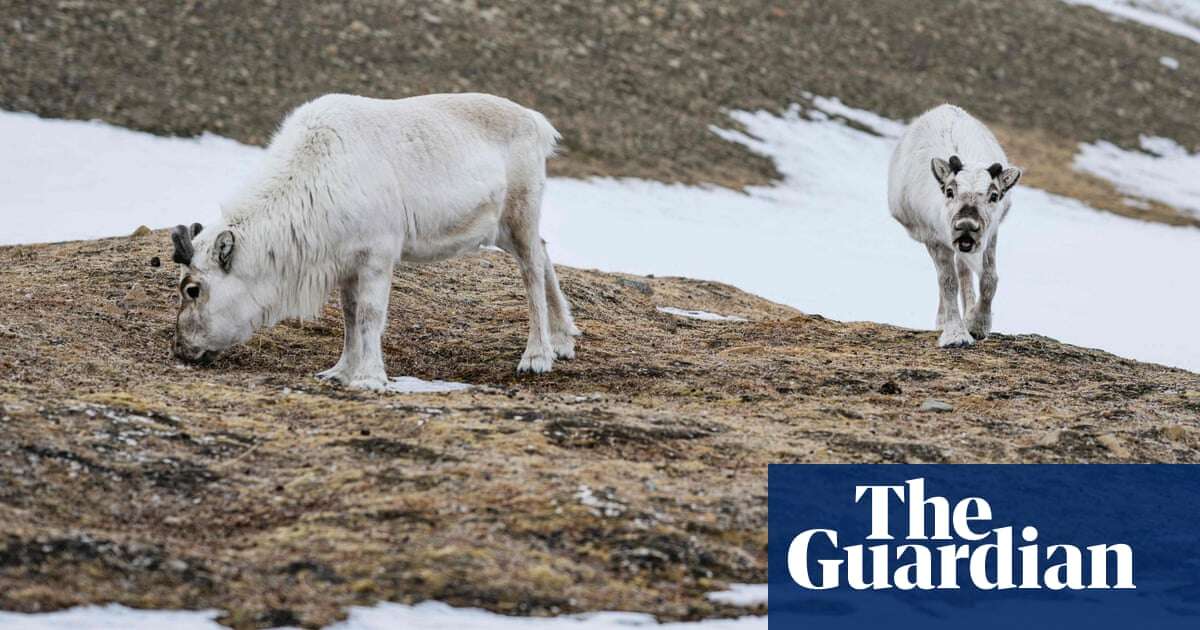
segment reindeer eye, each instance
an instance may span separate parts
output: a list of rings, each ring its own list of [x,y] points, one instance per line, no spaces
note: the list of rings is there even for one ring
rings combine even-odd
[[[991,203],[995,203],[999,200],[999,196],[996,192],[992,192],[989,197],[989,202]]]
[[[189,284],[184,288],[184,292],[188,298],[195,300],[200,296],[201,289],[199,284]]]
[[[948,187],[945,191],[947,199],[953,199],[954,197],[954,193],[953,189],[949,188]]]

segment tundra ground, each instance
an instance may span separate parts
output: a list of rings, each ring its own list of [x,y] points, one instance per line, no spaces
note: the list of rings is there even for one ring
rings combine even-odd
[[[936,333],[865,323],[839,323],[770,303],[727,286],[677,278],[643,278],[561,268],[562,284],[583,331],[576,360],[559,362],[548,376],[519,377],[513,372],[527,336],[525,298],[512,260],[496,253],[396,272],[385,345],[389,373],[474,383],[465,394],[384,395],[339,389],[312,378],[338,358],[342,327],[335,302],[315,322],[282,324],[204,369],[181,366],[169,357],[177,276],[172,264],[150,267],[150,257],[170,255],[167,235],[156,231],[144,237],[0,248],[0,609],[35,611],[108,600],[141,607],[218,608],[234,627],[330,623],[349,605],[430,599],[521,615],[604,609],[646,610],[668,620],[739,614],[702,596],[728,582],[765,581],[766,465],[778,462],[1200,462],[1200,375],[1124,359],[1035,336],[996,336],[968,350],[936,350]],[[661,313],[661,305],[743,316],[747,322],[706,322]],[[946,402],[952,412],[921,411],[930,398]]]

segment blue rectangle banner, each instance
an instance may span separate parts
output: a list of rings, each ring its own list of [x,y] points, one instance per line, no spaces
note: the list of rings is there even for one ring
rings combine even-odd
[[[776,629],[1043,629],[1086,628],[1093,630],[1148,628],[1168,630],[1200,627],[1200,465],[773,465],[769,467],[769,628]]]

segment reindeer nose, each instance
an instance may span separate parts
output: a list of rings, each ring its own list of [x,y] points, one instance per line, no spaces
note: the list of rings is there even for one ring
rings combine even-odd
[[[962,217],[955,220],[952,226],[955,231],[964,232],[977,232],[981,230],[981,224],[976,220],[969,217]]]
[[[173,345],[173,354],[178,358],[188,363],[201,363],[206,352],[200,349],[194,348],[186,343],[176,339]]]

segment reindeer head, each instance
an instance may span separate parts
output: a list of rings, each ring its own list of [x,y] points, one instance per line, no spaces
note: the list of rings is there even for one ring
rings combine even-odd
[[[182,266],[179,287],[180,300],[174,345],[174,355],[188,362],[209,363],[230,346],[246,342],[252,335],[261,310],[253,298],[245,278],[238,273],[235,263],[235,237],[233,231],[225,230],[210,238],[210,232],[201,236],[202,226],[196,222],[189,227],[181,225],[173,229],[171,236],[174,247],[173,261]]]
[[[1006,195],[1021,177],[1022,171],[1016,167],[1005,167],[999,163],[983,166],[964,164],[958,156],[954,155],[947,160],[933,158],[931,165],[933,174],[941,189],[945,204],[945,213],[950,241],[948,245],[963,253],[972,253],[979,250],[988,235],[996,228],[1007,206]]]

